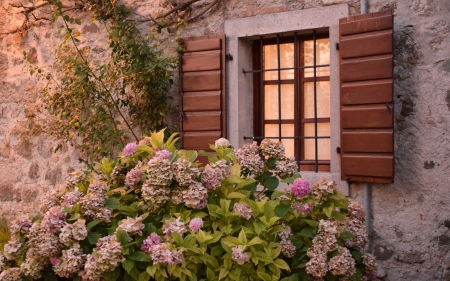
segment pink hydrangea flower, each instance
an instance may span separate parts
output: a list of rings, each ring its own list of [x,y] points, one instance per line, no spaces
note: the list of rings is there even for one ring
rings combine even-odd
[[[292,187],[292,192],[297,198],[301,198],[306,196],[310,191],[311,189],[308,181],[304,179],[300,178],[298,178],[294,180]]]
[[[232,247],[232,259],[238,263],[239,265],[243,265],[245,263],[249,261],[249,257],[247,253],[244,253],[242,249],[238,247],[234,247],[233,249]]]
[[[196,232],[202,227],[203,227],[203,220],[200,218],[195,218],[191,220],[189,224],[189,229],[193,232],[195,233]]]
[[[123,153],[127,156],[133,155],[136,151],[137,144],[136,143],[136,142],[131,142],[127,144],[123,150]]]
[[[51,257],[50,259],[50,263],[53,265],[55,265],[59,262],[59,258],[55,257]]]
[[[300,212],[305,215],[311,212],[313,208],[314,207],[308,204],[303,204],[299,202],[294,202],[291,207],[293,207],[291,208]]]
[[[240,203],[236,203],[233,207],[233,212],[239,212],[241,213],[241,217],[247,220],[250,219],[250,218],[252,214],[252,210],[246,203],[242,202]]]
[[[164,159],[168,159],[172,154],[171,152],[165,149],[161,149],[163,150],[159,150],[156,152],[154,157],[156,157]]]
[[[142,250],[147,253],[151,253],[153,250],[154,246],[158,245],[158,244],[162,243],[162,240],[160,236],[155,233],[153,233],[145,239],[141,247]]]

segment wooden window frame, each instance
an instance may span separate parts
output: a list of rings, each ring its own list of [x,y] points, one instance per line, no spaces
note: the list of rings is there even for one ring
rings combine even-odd
[[[304,35],[296,35],[272,38],[261,38],[253,41],[252,50],[253,48],[253,72],[253,90],[253,103],[254,113],[253,124],[255,140],[259,143],[264,136],[264,124],[294,124],[294,133],[295,137],[294,146],[294,151],[300,170],[303,171],[330,172],[330,160],[304,160],[304,154],[304,126],[305,123],[321,123],[325,122],[330,123],[330,117],[326,118],[304,118],[304,111],[302,105],[304,98],[303,83],[310,82],[330,81],[330,76],[310,77],[304,77],[304,64],[303,51],[304,41],[308,40],[329,38],[328,32],[314,35],[310,34]],[[266,45],[282,44],[285,43],[293,43],[295,52],[294,55],[294,79],[274,80],[264,81],[264,72],[259,70],[263,70],[262,48]],[[294,100],[296,106],[293,120],[265,120],[263,116],[264,106],[264,101],[262,93],[265,85],[272,85],[293,84],[295,93]]]

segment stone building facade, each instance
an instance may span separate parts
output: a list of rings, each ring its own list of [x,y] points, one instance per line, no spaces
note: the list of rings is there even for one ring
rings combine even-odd
[[[450,25],[448,18],[450,11],[450,0],[368,0],[368,12],[375,12],[391,9],[394,15],[394,80],[395,178],[393,184],[371,184],[372,250],[380,264],[379,276],[387,280],[450,280],[450,195],[448,191],[450,175]],[[27,101],[32,99],[36,83],[21,62],[23,49],[39,66],[50,67],[52,60],[52,48],[62,40],[56,28],[43,23],[32,28],[24,34],[0,35],[0,161],[0,214],[8,218],[22,213],[35,214],[38,198],[48,190],[63,185],[66,174],[80,167],[77,150],[67,145],[54,154],[55,141],[49,138],[37,137],[28,140],[20,136],[26,129],[24,109]],[[226,32],[228,24],[234,20],[302,11],[314,20],[314,15],[323,9],[344,11],[349,15],[360,15],[361,3],[355,0],[226,0],[208,14],[187,26],[183,31],[182,37],[207,35]],[[106,41],[100,25],[86,22],[80,27],[84,44],[97,48],[99,61]],[[144,15],[154,12],[159,6],[159,1],[140,0],[136,1],[127,0],[127,4],[135,8],[136,13]],[[344,181],[339,185],[353,200],[364,201],[362,184],[353,183],[349,188]],[[0,9],[0,18],[9,18],[11,10]],[[10,18],[9,25],[19,24],[19,18]],[[144,23],[141,27],[144,33],[148,28]],[[174,87],[174,98],[178,98],[176,87]],[[4,8],[9,4],[8,0],[3,3]],[[328,176],[333,178],[332,171]]]

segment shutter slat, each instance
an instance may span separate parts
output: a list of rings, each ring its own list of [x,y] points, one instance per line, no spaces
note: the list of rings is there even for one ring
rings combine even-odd
[[[184,149],[191,150],[210,150],[209,148],[209,144],[214,144],[215,141],[221,137],[221,132],[219,131],[206,131],[204,132],[186,132],[184,135]]]
[[[346,18],[340,20],[339,29],[340,35],[339,50],[340,56],[341,124],[341,142],[340,146],[341,166],[341,178],[345,180],[378,183],[392,183],[394,178],[394,168],[393,97],[393,57],[392,36],[393,18],[391,12],[381,12],[354,16]]]
[[[366,152],[377,153],[393,153],[393,130],[389,130],[384,132],[382,131],[353,132],[345,132],[342,134],[341,145],[341,149],[347,152],[362,153]]]
[[[392,39],[392,29],[390,30],[386,30],[373,32],[368,34],[366,33],[349,36],[341,41],[340,46],[341,49],[340,54],[341,58],[347,58],[367,56],[378,55],[383,54],[392,53],[393,44]]]
[[[225,77],[226,69],[225,56],[226,52],[225,45],[225,35],[222,34],[197,37],[191,37],[182,39],[183,47],[180,57],[180,97],[182,116],[180,125],[181,131],[181,145],[183,149],[192,150],[202,150],[211,151],[209,145],[214,143],[217,139],[222,137],[226,138],[226,98]],[[202,156],[198,156],[197,160],[203,164],[207,163],[207,157]]]
[[[185,72],[197,71],[216,70],[220,70],[220,54],[213,54],[211,55],[188,56],[183,56],[182,61],[182,65],[184,73]]]
[[[183,127],[185,131],[196,131],[215,130],[220,131],[221,127],[221,113],[212,111],[210,112],[202,111],[204,112],[185,112],[184,116],[183,121],[184,122]]]
[[[343,129],[368,128],[391,128],[393,115],[392,114],[391,109],[387,109],[386,104],[385,106],[357,107],[358,108],[349,107],[343,108],[341,112],[341,126]],[[392,109],[392,104],[388,106]]]
[[[183,92],[202,91],[206,91],[221,90],[221,73],[217,73],[207,74],[201,72],[196,75],[183,76]]]
[[[393,168],[393,156],[371,155],[346,155],[342,157],[344,158],[341,167],[343,173],[349,176],[355,176],[378,177],[391,177]]]
[[[355,58],[349,59],[341,63],[341,70],[340,74],[342,82],[353,81],[369,80],[378,79],[382,79],[391,78],[393,74],[392,54],[387,55],[383,55],[371,57],[367,57]]]
[[[217,91],[213,92],[188,92],[184,93],[183,98],[183,111],[198,111],[207,110],[220,111],[220,105],[221,107],[220,99],[221,91]]]
[[[196,40],[196,38],[188,38],[183,40],[183,53],[192,52],[196,52],[213,50],[217,50],[221,49],[221,39],[217,38],[218,39],[212,39]]]
[[[393,100],[393,79],[387,79],[383,80],[376,80],[357,82],[342,83],[341,90],[341,103],[344,105],[372,104],[375,103],[391,103]]]
[[[357,20],[345,22],[340,23],[340,33],[342,36],[352,34],[362,33],[379,30],[392,29],[393,25],[392,19],[392,15],[383,15],[378,17],[372,18],[366,18],[371,14],[367,14],[362,17],[355,16]]]

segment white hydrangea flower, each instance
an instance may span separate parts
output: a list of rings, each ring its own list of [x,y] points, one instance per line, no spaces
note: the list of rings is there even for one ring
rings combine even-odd
[[[116,231],[120,230],[124,230],[126,232],[130,235],[135,235],[142,236],[143,234],[143,230],[145,226],[142,222],[142,218],[141,217],[138,217],[134,218],[129,218],[122,220],[121,224],[117,227]]]

